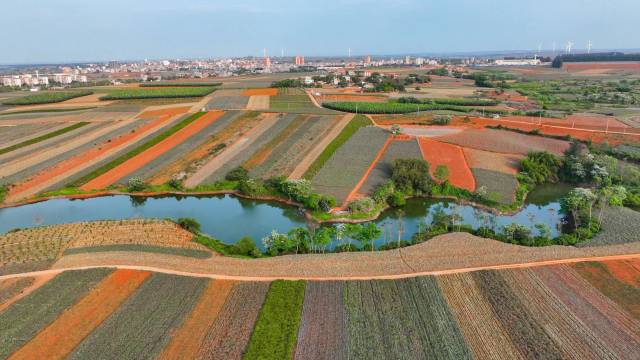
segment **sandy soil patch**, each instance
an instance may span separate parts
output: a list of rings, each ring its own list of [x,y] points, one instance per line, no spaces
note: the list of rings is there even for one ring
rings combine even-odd
[[[270,96],[266,95],[252,95],[249,99],[248,104],[247,102],[246,108],[249,110],[268,110],[270,106]]]
[[[510,154],[498,153],[474,149],[468,148],[463,148],[465,156],[470,168],[477,168],[517,175],[520,160],[524,158],[524,156],[520,154]]]
[[[448,127],[426,126],[408,126],[406,125],[401,127],[402,134],[418,137],[435,137],[453,134],[456,134],[464,130],[461,128]],[[390,126],[385,126],[385,128],[390,128]]]

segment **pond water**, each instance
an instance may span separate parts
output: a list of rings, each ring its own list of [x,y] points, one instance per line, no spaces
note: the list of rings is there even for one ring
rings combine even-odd
[[[80,200],[57,199],[11,208],[0,209],[0,233],[4,233],[12,229],[95,220],[112,220],[136,218],[165,218],[176,219],[182,217],[194,218],[200,223],[202,231],[226,243],[233,243],[245,236],[250,236],[262,250],[261,239],[273,230],[284,233],[295,227],[307,226],[308,222],[297,208],[269,202],[241,199],[230,195],[212,196],[150,197],[146,198],[117,195]],[[510,216],[495,216],[485,211],[469,206],[458,205],[451,202],[422,199],[410,199],[400,212],[395,208],[384,212],[375,222],[383,230],[383,234],[375,242],[378,247],[388,241],[397,241],[399,230],[401,238],[409,240],[419,229],[422,224],[428,224],[432,221],[434,213],[440,209],[447,214],[458,213],[462,219],[462,224],[476,228],[489,224],[496,229],[515,222],[529,227],[536,235],[535,224],[548,224],[554,237],[560,234],[559,228],[562,220],[559,203],[551,200],[545,204],[528,204],[519,212]]]

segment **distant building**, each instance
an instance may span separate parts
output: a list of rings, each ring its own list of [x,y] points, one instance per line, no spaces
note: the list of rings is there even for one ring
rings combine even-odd
[[[295,65],[300,66],[305,65],[305,60],[304,56],[296,56],[295,59]]]
[[[541,61],[538,59],[497,59],[499,60],[495,60],[495,64],[499,66],[531,66],[540,65]]]
[[[264,61],[265,69],[270,69],[271,67],[271,61],[270,57],[266,56],[268,57],[265,57]]]
[[[426,59],[419,57],[415,59],[415,64],[419,66],[423,65],[425,61],[425,60]]]
[[[366,56],[364,59],[364,64],[366,65],[370,65],[371,63],[371,56]]]
[[[411,58],[410,56],[406,56],[404,62],[404,64],[408,65],[411,64]]]
[[[304,83],[307,85],[313,84],[313,82],[314,82],[312,77],[310,76],[305,76],[304,79]]]

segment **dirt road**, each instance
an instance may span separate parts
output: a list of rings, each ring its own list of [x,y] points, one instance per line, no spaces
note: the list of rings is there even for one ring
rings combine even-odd
[[[294,255],[257,259],[244,259],[216,256],[206,259],[200,259],[164,254],[136,252],[98,252],[62,256],[51,269],[27,274],[2,276],[0,279],[18,276],[32,276],[70,269],[98,267],[113,267],[145,270],[200,277],[250,281],[267,281],[278,279],[335,280],[395,279],[419,276],[448,274],[489,269],[503,269],[529,267],[580,262],[635,258],[640,258],[640,242],[618,245],[582,248],[555,246],[536,248],[524,247],[476,237],[465,233],[454,233],[437,237],[424,243],[399,250],[368,252]]]

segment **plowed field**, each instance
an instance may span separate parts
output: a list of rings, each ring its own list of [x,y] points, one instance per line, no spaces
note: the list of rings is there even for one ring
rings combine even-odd
[[[420,138],[419,143],[423,158],[430,164],[429,172],[433,176],[438,166],[443,165],[449,169],[449,174],[448,181],[454,186],[471,191],[475,191],[475,180],[471,171],[466,161],[463,150],[460,146],[453,145],[425,138]]]

